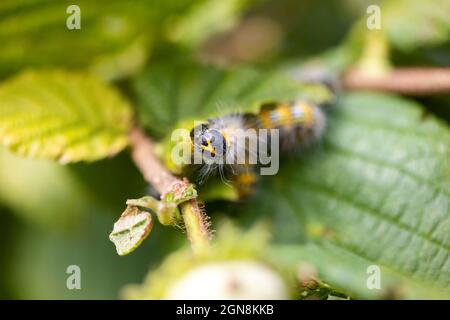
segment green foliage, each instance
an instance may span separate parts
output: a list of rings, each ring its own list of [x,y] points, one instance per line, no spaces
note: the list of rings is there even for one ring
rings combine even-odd
[[[177,19],[171,22],[175,24],[169,31],[169,37],[172,41],[181,43],[181,44],[195,48],[202,44],[208,37],[216,33],[225,31],[235,25],[243,11],[251,3],[256,0],[233,0],[223,1],[207,0],[202,2],[196,2],[190,9],[190,10]]]
[[[94,161],[117,153],[127,146],[128,142],[127,133],[131,126],[132,110],[126,101],[112,88],[104,84],[93,76],[61,71],[27,71],[9,80],[0,86],[0,141],[18,154],[35,158],[54,159],[62,163],[81,161]]]
[[[191,2],[186,0],[167,1],[161,0],[150,0],[126,1],[122,0],[108,1],[97,1],[83,0],[75,2],[71,1],[27,0],[22,1],[10,0],[3,0],[0,5],[0,40],[2,47],[0,54],[0,75],[8,74],[19,70],[24,67],[37,66],[60,66],[89,68],[106,78],[115,78],[132,73],[143,65],[147,59],[151,44],[160,27],[168,17],[186,8]],[[66,12],[67,6],[77,4],[81,10],[81,30],[69,30],[66,26],[66,19],[70,16]],[[150,6],[156,6],[158,10],[150,10]]]
[[[148,274],[142,285],[127,286],[122,298],[163,298],[171,284],[193,268],[211,262],[246,259],[262,262],[283,276],[297,298],[367,298],[371,299],[450,298],[450,130],[448,125],[450,101],[446,95],[415,101],[385,94],[343,92],[338,105],[330,111],[326,137],[316,146],[282,156],[279,174],[262,178],[253,198],[240,204],[234,191],[219,180],[211,179],[197,190],[218,233],[211,250],[195,256],[180,231],[157,227],[140,249],[126,258],[118,257],[106,235],[110,234],[120,255],[130,253],[149,234],[153,220],[140,204],[150,196],[135,200],[112,230],[126,199],[152,193],[127,153],[117,154],[128,146],[128,133],[132,125],[142,126],[159,143],[155,148],[166,161],[167,140],[173,128],[192,126],[192,121],[237,112],[255,112],[263,102],[305,98],[320,102],[331,99],[330,91],[324,86],[299,82],[288,75],[285,67],[313,61],[337,77],[348,68],[361,68],[368,74],[382,73],[401,65],[448,66],[450,42],[449,0],[322,1],[306,0],[130,0],[100,1],[85,0],[1,0],[0,9],[0,227],[3,237],[0,246],[0,294],[10,298],[62,299],[81,298],[117,298],[125,284],[138,283]],[[67,290],[65,269],[73,263],[82,267],[82,290]],[[271,48],[263,65],[240,65],[239,52],[256,52]],[[243,226],[266,220],[270,229],[256,228],[244,231],[216,225],[222,215]],[[77,4],[81,10],[81,30],[69,30],[66,25],[68,5]],[[381,30],[367,30],[368,5],[381,5]],[[380,266],[381,290],[367,289],[368,266]],[[166,211],[179,205],[171,192],[162,197]],[[304,281],[297,275],[305,264],[311,267],[312,278]],[[238,65],[205,66],[204,56],[209,61],[234,61]],[[266,23],[279,33],[276,42],[258,22]],[[157,216],[166,224],[174,225],[169,216]],[[268,242],[267,229],[272,233],[273,242]]]
[[[411,51],[419,47],[436,45],[441,44],[447,41],[450,35],[450,22],[448,18],[448,12],[450,12],[450,1],[446,0],[437,0],[430,2],[426,2],[419,0],[397,0],[395,1],[384,1],[381,8],[382,12],[382,25],[386,28],[386,32],[393,45],[399,49]]]
[[[255,198],[248,206],[248,211],[255,213],[244,218],[251,220],[263,216],[272,218],[275,238],[284,243],[308,243],[308,245],[291,246],[285,256],[290,256],[296,249],[299,257],[312,261],[321,272],[320,278],[338,288],[347,290],[357,297],[374,297],[372,292],[364,287],[365,269],[372,264],[377,264],[403,277],[388,282],[379,294],[387,298],[390,290],[406,290],[397,297],[428,298],[447,295],[450,284],[450,269],[448,257],[450,245],[450,187],[450,133],[449,128],[431,116],[425,116],[423,108],[407,100],[385,95],[370,93],[361,93],[345,96],[330,117],[329,129],[322,145],[300,158],[296,157],[284,162],[280,172],[275,177],[268,177]],[[355,287],[349,279],[353,269],[359,276]],[[416,282],[435,290],[417,290]],[[341,272],[336,271],[337,266],[346,270]]]

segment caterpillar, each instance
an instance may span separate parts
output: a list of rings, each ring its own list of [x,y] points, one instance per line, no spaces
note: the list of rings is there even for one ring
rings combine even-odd
[[[326,128],[326,116],[325,109],[330,103],[317,104],[302,98],[294,101],[276,102],[263,104],[257,114],[242,114],[236,113],[208,120],[194,127],[191,132],[190,137],[194,154],[199,155],[202,164],[199,179],[201,183],[212,173],[219,172],[222,178],[231,174],[231,180],[241,197],[245,197],[251,194],[258,177],[255,168],[261,165],[260,161],[263,154],[264,149],[273,154],[273,143],[277,143],[280,151],[284,152],[297,149],[310,144],[320,139]],[[253,130],[258,134],[248,134]],[[275,132],[277,141],[273,141]]]

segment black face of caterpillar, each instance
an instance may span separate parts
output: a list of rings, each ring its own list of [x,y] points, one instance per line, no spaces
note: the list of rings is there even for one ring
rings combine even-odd
[[[223,135],[219,131],[215,129],[211,129],[208,124],[202,124],[195,127],[191,132],[191,139],[193,143],[195,151],[202,151],[202,158],[208,161],[224,159],[226,151],[226,141]]]

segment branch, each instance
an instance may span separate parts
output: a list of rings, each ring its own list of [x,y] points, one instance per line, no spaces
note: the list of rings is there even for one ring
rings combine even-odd
[[[148,182],[162,195],[177,189],[178,186],[183,186],[187,184],[187,179],[181,180],[170,173],[157,158],[154,151],[154,145],[150,138],[146,136],[142,130],[136,127],[131,131],[129,135],[132,147],[132,158],[134,162],[143,175],[145,180]],[[209,246],[210,233],[208,227],[208,218],[200,208],[196,198],[180,204],[182,218],[184,222],[188,238],[195,253],[200,253],[205,251]]]
[[[353,69],[346,72],[343,77],[342,81],[344,88],[352,90],[374,90],[392,92],[408,95],[419,96],[439,93],[450,92],[450,68],[400,68],[381,75],[369,75],[358,69]]]

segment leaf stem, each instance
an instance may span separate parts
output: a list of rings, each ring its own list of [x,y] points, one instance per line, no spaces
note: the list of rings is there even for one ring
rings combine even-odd
[[[129,136],[132,148],[132,158],[137,167],[141,172],[146,180],[163,196],[174,189],[174,186],[188,183],[186,179],[181,180],[170,173],[170,172],[159,160],[155,155],[153,142],[140,128],[136,127],[131,131]],[[201,209],[196,199],[193,199],[180,204],[182,218],[186,229],[188,239],[195,254],[199,254],[206,251],[209,246],[210,233],[209,228],[209,219]]]
[[[210,232],[209,234],[208,227],[209,223],[208,219],[204,213],[199,207],[196,198],[180,205],[185,226],[188,237],[191,243],[192,248],[196,254],[201,254],[207,251],[209,244]]]

